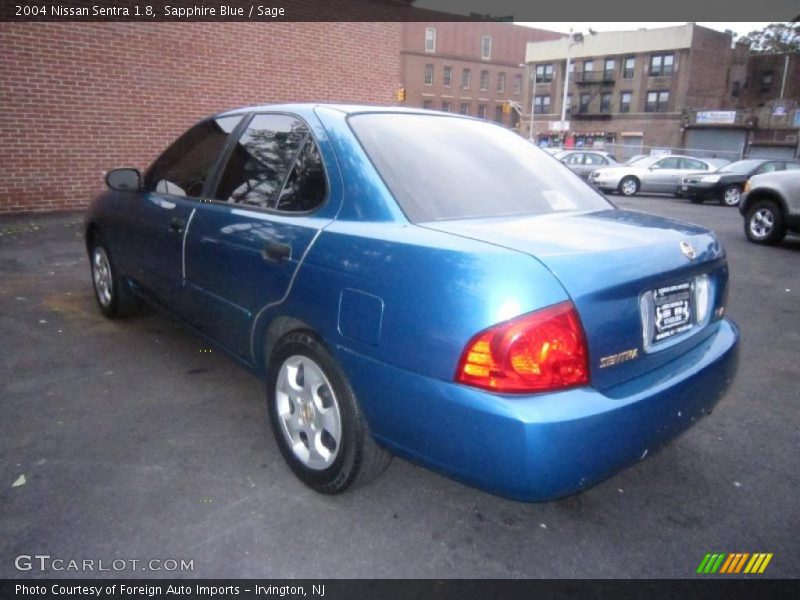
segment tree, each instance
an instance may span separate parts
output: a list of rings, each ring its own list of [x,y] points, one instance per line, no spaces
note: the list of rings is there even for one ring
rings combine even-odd
[[[749,43],[751,51],[758,53],[771,53],[800,52],[800,24],[796,20],[792,22],[773,23],[759,31],[753,31],[739,39],[739,42]]]

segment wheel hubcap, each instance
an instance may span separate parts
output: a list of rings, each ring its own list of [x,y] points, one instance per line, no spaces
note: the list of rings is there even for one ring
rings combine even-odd
[[[102,247],[94,248],[92,266],[94,285],[97,297],[102,306],[107,307],[111,304],[113,286],[109,261],[106,252]]]
[[[627,195],[633,195],[636,191],[636,183],[631,180],[627,180],[622,184],[622,189],[623,193]]]
[[[338,454],[342,438],[341,418],[337,398],[329,381],[317,363],[308,357],[296,355],[285,360],[280,369],[276,385],[276,398],[278,418],[284,437],[297,459],[309,469],[322,470],[330,466],[335,460]]]
[[[734,206],[738,204],[740,199],[740,190],[737,188],[730,188],[725,191],[724,198],[725,203],[730,206]]]
[[[774,216],[770,210],[763,208],[756,211],[751,218],[749,226],[750,230],[754,237],[761,239],[767,237],[772,231],[774,227]]]

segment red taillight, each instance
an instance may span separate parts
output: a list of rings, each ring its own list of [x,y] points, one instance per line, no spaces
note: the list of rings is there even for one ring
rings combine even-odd
[[[571,302],[566,301],[549,307],[502,323],[480,332],[468,343],[462,355],[456,375],[457,382],[494,391],[516,393],[550,391],[588,384],[587,348],[583,331],[577,312]]]

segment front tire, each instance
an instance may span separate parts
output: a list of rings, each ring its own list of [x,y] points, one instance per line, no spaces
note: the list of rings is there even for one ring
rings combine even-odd
[[[736,185],[730,185],[725,188],[720,198],[720,203],[725,206],[732,207],[738,206],[741,198],[741,188]]]
[[[270,359],[267,371],[268,412],[275,439],[284,458],[291,469],[301,481],[316,491],[325,494],[337,494],[370,481],[382,473],[391,461],[391,455],[374,441],[352,390],[343,372],[325,346],[312,334],[300,331],[287,334],[277,345]]]
[[[620,182],[618,187],[618,191],[623,195],[629,197],[635,195],[639,190],[640,184],[637,178],[632,176],[628,176],[623,178]]]
[[[778,204],[770,200],[762,200],[756,202],[747,210],[744,223],[745,232],[749,240],[755,243],[771,245],[779,243],[786,236],[786,227],[781,209]]]
[[[89,249],[91,271],[96,301],[103,315],[111,319],[128,316],[136,312],[140,306],[140,301],[129,288],[127,281],[121,278],[114,264],[107,244],[101,235],[96,233]]]

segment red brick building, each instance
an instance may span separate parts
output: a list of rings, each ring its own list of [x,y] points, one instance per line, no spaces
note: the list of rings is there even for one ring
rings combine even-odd
[[[500,22],[413,22],[403,24],[401,59],[401,85],[406,89],[406,105],[472,115],[502,122],[513,127],[517,125],[518,116],[517,112],[503,113],[503,104],[510,99],[522,105],[528,84],[523,65],[527,43],[557,39],[564,36],[558,33]]]
[[[103,175],[109,169],[121,166],[146,167],[174,138],[202,116],[238,106],[279,101],[325,101],[391,104],[400,68],[401,22],[339,23],[288,22],[276,23],[4,23],[0,23],[0,160],[4,174],[0,183],[0,213],[82,208],[103,185]]]

